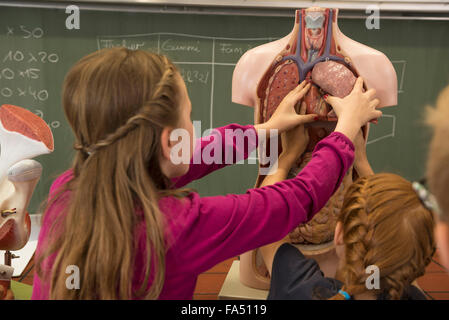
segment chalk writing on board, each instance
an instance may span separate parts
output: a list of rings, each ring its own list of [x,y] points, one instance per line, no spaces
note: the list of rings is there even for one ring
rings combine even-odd
[[[34,112],[43,118],[44,104],[51,103],[50,98],[50,90],[41,82],[43,75],[49,71],[61,61],[61,54],[52,49],[48,50],[32,49],[44,47],[39,43],[44,40],[45,32],[43,28],[38,26],[14,25],[10,25],[6,27],[6,44],[0,52],[0,99],[7,100],[4,102],[20,105],[31,109],[40,108]],[[46,121],[51,128],[55,129],[61,125],[59,121]],[[30,43],[36,43],[39,45],[30,45]]]
[[[237,54],[242,55],[248,50],[252,48],[252,46],[250,45],[245,46],[247,47],[240,47],[242,46],[237,47],[230,43],[219,43],[218,48],[219,46],[218,51],[224,54]]]
[[[173,39],[168,39],[164,41],[163,41],[161,45],[161,49],[164,51],[179,51],[192,52],[199,53],[201,52],[199,48],[199,41],[196,41],[194,45],[193,43],[183,44],[175,43]]]
[[[406,66],[406,60],[398,60],[394,61],[391,61],[396,70],[396,71],[398,75],[398,93],[404,93],[404,89],[403,87],[405,74]]]
[[[395,137],[396,125],[396,116],[394,115],[389,115],[384,113],[381,117],[385,119],[385,120],[382,120],[383,125],[385,130],[381,136],[377,136],[373,137],[371,133],[370,136],[367,142],[367,145],[383,140],[390,137],[393,138]],[[389,119],[388,121],[384,121],[387,119]]]
[[[26,39],[39,39],[43,37],[44,35],[44,31],[42,28],[38,27],[29,27],[22,25],[18,25],[20,26],[6,26],[6,35],[8,36],[12,36],[16,34],[20,36],[21,38]]]
[[[25,62],[30,63],[34,62],[41,63],[55,63],[59,62],[59,55],[55,53],[49,53],[45,51],[33,52],[25,52],[18,50],[10,50],[4,57],[2,60],[4,62],[12,61],[10,62]]]
[[[8,68],[3,68],[0,72],[0,79],[13,80],[15,77],[15,73],[12,69]]]
[[[20,77],[27,79],[39,79],[40,73],[40,69],[34,68],[29,68],[25,70],[18,70],[19,74],[19,78]]]
[[[163,32],[154,33],[101,36],[97,37],[97,49],[114,46],[123,46],[129,48],[128,44],[146,40],[147,44],[143,49],[170,55],[177,52],[177,55],[172,57],[172,61],[177,65],[189,90],[190,85],[194,86],[200,84],[205,96],[209,95],[210,99],[210,126],[213,127],[214,119],[214,89],[216,78],[214,74],[216,66],[228,68],[233,68],[241,55],[249,49],[270,41],[277,40],[272,38],[232,38]],[[202,60],[191,59],[197,57]]]
[[[208,71],[191,70],[187,70],[183,68],[180,68],[180,73],[183,79],[186,83],[192,83],[199,82],[205,84],[207,84],[209,79],[210,72]]]
[[[101,39],[99,40],[101,48],[102,48],[125,47],[131,50],[137,50],[145,46],[145,42],[138,42],[130,41],[126,39],[124,39],[116,41],[112,39]]]
[[[40,69],[36,68],[17,69],[16,71],[8,67],[1,69],[0,70],[0,79],[7,80],[13,80],[17,78],[22,79],[39,79],[40,77]]]
[[[37,89],[30,86],[26,87],[20,87],[14,88],[8,87],[4,87],[0,89],[0,96],[4,97],[5,98],[10,98],[14,96],[17,97],[30,97],[34,99],[34,101],[44,102],[44,101],[48,100],[49,96],[48,90],[44,89]]]
[[[59,128],[61,124],[60,123],[59,121],[53,121],[49,123],[47,121],[47,126],[48,124],[51,128],[55,129]],[[33,111],[35,112],[34,113],[40,117],[45,120],[44,117],[44,112],[42,110],[38,109],[37,109]]]

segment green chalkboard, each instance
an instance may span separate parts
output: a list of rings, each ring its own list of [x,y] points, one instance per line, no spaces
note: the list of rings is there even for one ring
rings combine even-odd
[[[136,49],[150,50],[168,55],[178,66],[187,85],[193,106],[192,120],[201,120],[201,131],[234,122],[244,124],[253,123],[253,109],[231,102],[231,82],[233,69],[240,56],[248,49],[284,36],[290,32],[293,24],[293,11],[291,18],[229,15],[208,15],[99,11],[81,10],[81,25],[79,30],[69,30],[65,28],[66,12],[60,9],[48,9],[1,7],[0,12],[0,103],[16,104],[40,115],[52,128],[55,138],[55,153],[37,158],[44,165],[44,173],[33,197],[30,212],[35,213],[39,203],[45,199],[52,181],[55,177],[70,166],[74,152],[72,148],[73,136],[64,117],[61,105],[61,87],[64,76],[72,65],[83,56],[100,48],[115,46],[125,46]],[[398,76],[398,106],[384,109],[384,116],[378,124],[371,127],[368,149],[368,154],[375,171],[389,171],[399,173],[409,179],[417,179],[423,176],[429,133],[423,124],[423,113],[425,105],[434,103],[437,94],[449,81],[449,21],[397,20],[381,20],[380,29],[367,30],[363,19],[340,19],[339,24],[342,31],[351,38],[384,52],[392,61]],[[253,186],[257,173],[257,163],[247,163],[226,168],[192,184],[203,196],[231,193],[242,193]]]

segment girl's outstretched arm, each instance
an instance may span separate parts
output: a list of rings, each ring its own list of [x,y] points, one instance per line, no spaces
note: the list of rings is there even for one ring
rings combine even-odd
[[[184,210],[176,215],[176,223],[171,223],[172,234],[176,235],[176,245],[172,248],[188,272],[200,273],[205,271],[219,262],[270,243],[280,240],[299,224],[309,221],[325,204],[338,187],[352,163],[354,156],[354,147],[352,143],[345,135],[335,132],[318,143],[313,153],[311,161],[307,165],[295,178],[283,181],[257,189],[249,189],[246,194],[209,197],[200,198],[197,193],[192,193],[189,198],[184,199]]]
[[[313,217],[326,203],[331,196],[339,187],[347,171],[354,161],[354,140],[361,127],[371,120],[380,117],[382,113],[375,109],[379,102],[373,89],[363,92],[363,79],[358,78],[351,94],[344,98],[326,97],[326,101],[332,105],[338,117],[338,121],[335,131],[316,145],[310,161],[295,178],[287,180],[257,189],[251,189],[242,195],[231,195],[200,198],[195,192],[182,200],[182,208],[168,221],[172,234],[175,238],[171,248],[173,254],[179,257],[179,264],[183,266],[185,272],[200,274],[219,262],[264,245],[280,240],[298,225],[310,221]],[[284,110],[290,110],[301,99],[308,88],[306,86],[302,89],[293,90],[283,101],[287,100]],[[303,115],[290,113],[289,119],[297,122],[283,131],[294,127],[301,123]],[[279,106],[275,114],[284,108]],[[284,124],[290,122],[283,119]],[[281,116],[289,113],[285,112]]]
[[[241,126],[237,124],[231,124],[227,126],[215,129],[210,136],[199,139],[190,163],[190,168],[186,175],[172,180],[175,188],[179,188],[216,170],[245,159],[254,151],[258,144],[258,136],[259,132],[263,132],[267,137],[271,135],[271,130],[276,130],[277,135],[301,124],[312,122],[316,120],[316,114],[297,114],[295,110],[295,106],[304,96],[310,88],[310,84],[304,81],[285,96],[270,119],[267,122],[255,125]]]
[[[252,152],[256,149],[258,141],[257,133],[253,125],[248,125],[244,126],[236,124],[230,124],[226,126],[217,128],[212,131],[211,135],[197,139],[194,153],[191,159],[188,172],[183,176],[172,180],[176,189],[184,186],[192,181],[202,178],[210,173],[229,165],[234,164],[242,160],[246,160]]]
[[[278,170],[274,174],[266,176],[261,185],[261,187],[271,185],[284,180],[287,178],[289,170],[290,170],[293,164],[292,158],[281,154],[278,163]],[[282,244],[288,242],[288,235],[280,240],[276,242],[268,244],[259,248],[261,254],[266,267],[271,276],[272,270],[273,261],[277,250]]]
[[[278,168],[274,174],[266,176],[262,182],[261,187],[277,183],[286,179],[288,175],[288,173],[295,163],[300,155],[305,151],[309,141],[308,130],[302,125],[300,125],[290,130],[282,135],[282,152],[279,158],[278,164]],[[289,237],[288,235],[277,242],[271,243],[259,248],[266,267],[271,276],[274,257],[278,248],[284,243],[288,242]],[[306,114],[306,106],[305,102],[302,102],[300,110],[300,114]]]
[[[361,129],[359,131],[354,141],[355,151],[354,167],[359,177],[369,176],[375,174],[368,160],[366,150],[366,142]]]

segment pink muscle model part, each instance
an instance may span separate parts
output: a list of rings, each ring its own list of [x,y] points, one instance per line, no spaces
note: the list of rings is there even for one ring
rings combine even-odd
[[[308,127],[310,141],[305,152],[290,173],[291,177],[296,174],[308,163],[315,145],[334,130],[337,118],[331,107],[323,99],[323,94],[344,97],[351,92],[357,76],[363,76],[365,89],[375,88],[380,107],[397,105],[397,77],[391,62],[383,53],[346,37],[339,29],[337,22],[338,10],[318,7],[307,8],[295,11],[295,22],[292,32],[284,38],[259,46],[248,51],[241,57],[234,70],[232,84],[232,102],[254,107],[254,119],[256,124],[267,121],[285,96],[302,81],[307,80],[312,82],[312,86],[304,98],[307,106],[307,113],[317,113],[320,120]],[[340,210],[346,188],[353,182],[353,172],[351,168],[339,188],[326,205],[309,223],[299,226],[289,234],[291,242],[299,245],[304,254],[312,255],[325,254],[332,249],[332,242],[337,216]],[[240,256],[240,280],[248,286],[263,289],[269,288],[269,279],[262,261],[255,250]],[[257,188],[264,177],[259,175],[256,184]],[[369,127],[365,126],[364,132],[367,139]]]
[[[0,300],[13,298],[10,288],[10,281],[12,274],[11,260],[13,256],[10,251],[19,250],[28,242],[31,230],[31,223],[27,208],[34,190],[40,178],[42,171],[42,167],[39,162],[29,159],[37,156],[52,152],[54,148],[53,134],[43,119],[27,110],[16,106],[8,105],[1,105],[0,110],[0,250],[6,250],[5,259],[5,265],[0,265]]]

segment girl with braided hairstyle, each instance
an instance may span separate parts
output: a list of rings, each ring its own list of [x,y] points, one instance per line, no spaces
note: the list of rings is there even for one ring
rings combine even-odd
[[[208,197],[200,197],[197,193],[181,187],[226,165],[225,156],[230,148],[235,159],[247,158],[257,145],[260,131],[277,129],[281,133],[314,120],[315,115],[296,114],[295,106],[311,86],[303,82],[288,94],[267,123],[244,126],[233,124],[216,129],[211,136],[199,139],[194,147],[193,128],[190,116],[192,108],[185,84],[176,68],[167,57],[140,50],[132,51],[125,48],[102,49],[83,58],[71,68],[64,81],[62,98],[65,115],[74,133],[76,154],[72,167],[56,179],[51,187],[43,218],[36,254],[36,271],[32,299],[192,299],[198,275],[221,261],[283,238],[296,226],[309,220],[321,209],[339,185],[353,161],[354,149],[352,141],[360,127],[381,115],[375,108],[379,102],[373,90],[362,91],[362,79],[358,80],[353,91],[336,110],[339,117],[335,132],[319,143],[309,164],[296,178],[261,189],[248,190],[245,194]],[[195,155],[207,149],[224,155],[218,163],[195,162]],[[177,148],[179,141],[171,141],[172,132],[179,128],[189,133],[189,148]],[[72,267],[77,266],[79,281],[72,290],[66,284]],[[183,158],[186,149],[191,163],[178,163],[172,160],[173,152]],[[227,130],[234,132],[234,139],[221,141]],[[237,141],[239,133],[244,142],[243,148]]]
[[[337,221],[334,238],[337,269],[335,274],[324,274],[320,266],[320,262],[306,257],[295,247],[282,240],[261,248],[262,255],[271,275],[271,286],[268,299],[330,299],[334,300],[357,299],[426,299],[425,295],[411,283],[425,273],[425,268],[430,262],[435,250],[434,233],[434,219],[432,211],[426,206],[410,182],[400,176],[389,173],[374,174],[366,158],[363,136],[361,130],[355,140],[356,155],[354,164],[361,176],[349,187],[345,195],[342,209]],[[302,135],[298,128],[283,137],[285,144],[292,145],[293,141]],[[270,184],[286,177],[271,177],[264,185]],[[299,152],[292,146],[289,152]],[[377,285],[375,278],[378,274]]]

